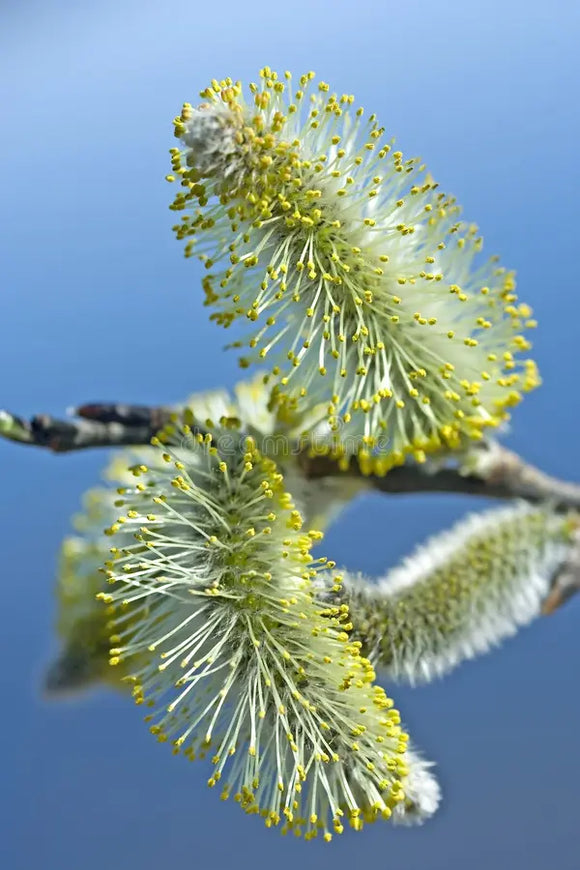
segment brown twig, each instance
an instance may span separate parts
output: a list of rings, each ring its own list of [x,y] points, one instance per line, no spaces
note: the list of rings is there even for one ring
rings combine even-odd
[[[94,403],[84,405],[72,411],[79,419],[62,420],[46,415],[36,415],[28,421],[4,411],[0,411],[0,435],[10,440],[36,447],[43,447],[59,453],[91,448],[129,446],[148,444],[153,436],[168,420],[171,409],[163,407],[152,407],[105,403]]]
[[[565,561],[561,566],[552,579],[551,589],[542,606],[542,614],[547,615],[552,614],[571,598],[580,591],[580,529],[576,529],[574,536],[574,542]]]
[[[450,458],[456,464],[440,466],[409,464],[394,468],[386,476],[369,476],[369,483],[375,490],[387,494],[440,492],[457,493],[505,499],[520,498],[533,502],[550,501],[559,509],[580,509],[580,485],[551,477],[496,442],[486,442],[464,455]],[[0,436],[32,446],[45,447],[57,453],[99,447],[112,447],[148,444],[153,436],[167,421],[172,409],[164,406],[151,407],[117,403],[89,403],[72,410],[77,419],[61,420],[45,415],[36,415],[28,421],[0,410]],[[305,476],[312,480],[337,476],[343,474],[360,477],[361,471],[354,457],[347,472],[340,471],[336,462],[327,456],[312,456],[304,449],[299,458]]]
[[[385,476],[369,476],[369,482],[373,489],[386,494],[442,492],[475,495],[500,499],[521,498],[533,502],[550,501],[561,509],[580,509],[580,485],[552,477],[524,461],[520,456],[495,442],[488,442],[472,449],[469,454],[462,456],[454,466],[435,467],[428,465],[408,464],[391,469]],[[333,460],[325,456],[310,457],[305,455],[301,463],[305,474],[309,479],[317,479],[335,475],[339,473]],[[354,457],[346,474],[358,476],[362,473]]]

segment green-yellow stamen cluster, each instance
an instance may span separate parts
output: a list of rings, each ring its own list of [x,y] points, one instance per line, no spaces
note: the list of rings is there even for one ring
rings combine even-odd
[[[525,391],[538,384],[534,363],[516,358],[530,346],[522,331],[535,325],[528,305],[518,304],[513,276],[493,260],[476,268],[473,262],[483,243],[475,227],[461,223],[455,199],[441,193],[418,159],[408,159],[382,139],[384,131],[373,114],[363,123],[363,109],[353,109],[353,96],[331,94],[323,81],[315,94],[306,94],[314,74],[303,75],[295,91],[288,72],[282,82],[270,68],[264,68],[246,103],[240,83],[214,81],[201,95],[207,101],[196,109],[187,103],[174,123],[183,147],[172,149],[173,173],[167,178],[181,185],[171,208],[184,214],[175,231],[186,243],[186,255],[197,254],[209,272],[203,281],[208,304],[217,308],[213,318],[226,327],[239,317],[255,324],[243,363],[272,357],[273,399],[286,407],[324,405],[333,436],[329,439],[335,454],[381,452],[384,471],[411,453],[418,459],[442,446],[457,447],[464,437],[479,438],[484,428],[498,425]]]
[[[76,535],[66,537],[62,545],[56,579],[57,630],[61,643],[58,656],[48,667],[44,686],[50,694],[82,690],[103,681],[117,688],[125,688],[123,667],[109,668],[109,634],[107,609],[94,598],[107,584],[101,570],[111,542],[102,530],[117,517],[119,496],[116,489],[100,487],[89,490],[83,500],[83,510],[74,520]],[[221,438],[230,441],[243,431],[255,438],[259,450],[275,460],[306,522],[323,529],[331,518],[362,487],[362,482],[344,477],[318,481],[308,481],[296,460],[300,433],[309,421],[294,418],[281,420],[268,408],[269,389],[265,386],[261,375],[256,375],[253,379],[237,384],[233,397],[223,390],[194,394],[187,403],[203,426],[212,430],[217,426],[223,430]],[[134,479],[128,467],[143,463],[154,469],[165,466],[160,452],[153,447],[141,447],[116,452],[104,471],[104,478],[121,488]]]
[[[208,755],[215,766],[208,785],[220,783],[224,800],[231,794],[248,813],[261,813],[267,826],[278,825],[311,838],[320,832],[327,840],[348,822],[356,829],[379,817],[387,817],[404,798],[406,736],[392,702],[374,682],[373,666],[360,655],[360,642],[351,642],[347,605],[330,606],[319,598],[314,581],[319,569],[333,567],[323,560],[314,561],[309,551],[320,533],[306,533],[273,461],[260,456],[252,439],[233,438],[222,448],[219,436],[196,434],[187,415],[183,424],[175,422],[155,440],[164,460],[164,470],[152,472],[145,466],[134,466],[135,485],[123,488],[123,513],[108,531],[116,545],[106,568],[111,590],[99,596],[116,609],[111,664],[130,667],[135,656],[138,664],[131,676],[135,700],[152,708],[147,718],[152,732],[191,759]]]
[[[70,537],[63,542],[61,550],[56,594],[58,607],[57,631],[62,641],[62,648],[56,660],[52,662],[45,676],[45,688],[51,695],[88,688],[92,683],[107,682],[118,688],[124,685],[121,681],[124,671],[118,672],[108,666],[108,652],[110,645],[109,615],[95,597],[103,587],[103,576],[99,569],[102,562],[102,549],[89,545],[82,539]]]
[[[95,487],[84,496],[84,511],[75,518],[76,534],[64,539],[59,556],[56,587],[57,615],[56,629],[61,642],[61,648],[57,657],[50,665],[44,679],[45,688],[50,695],[82,690],[98,683],[105,683],[117,689],[127,689],[123,679],[126,674],[124,667],[114,669],[109,666],[109,658],[112,606],[105,606],[95,597],[107,585],[101,569],[107,550],[102,529],[119,511],[114,505],[115,491]]]
[[[433,538],[376,584],[352,581],[341,591],[339,600],[348,602],[355,627],[354,635],[363,641],[363,651],[392,678],[421,682],[440,676],[462,661],[486,651],[538,616],[555,574],[569,554],[578,521],[578,516],[554,512],[550,508],[518,504],[469,517],[454,528]]]

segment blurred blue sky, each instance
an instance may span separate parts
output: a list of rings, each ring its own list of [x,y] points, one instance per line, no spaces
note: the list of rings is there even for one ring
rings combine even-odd
[[[202,308],[198,270],[172,238],[167,173],[172,116],[214,76],[252,79],[263,64],[299,73],[312,67],[339,92],[349,91],[379,116],[407,154],[421,154],[444,189],[453,191],[485,235],[486,249],[517,270],[521,296],[535,308],[540,323],[535,350],[546,385],[517,409],[509,443],[552,473],[578,478],[578,191],[579,185],[577,87],[580,80],[580,6],[576,0],[460,2],[449,0],[266,3],[255,0],[201,4],[190,2],[6,0],[0,5],[0,232],[1,280],[0,404],[19,413],[60,412],[70,404],[98,398],[148,402],[178,400],[190,392],[236,381],[236,356],[219,352],[223,337]],[[422,829],[397,830],[378,824],[325,845],[279,838],[205,788],[205,773],[155,744],[131,703],[104,692],[75,703],[46,705],[37,691],[43,665],[53,646],[51,584],[57,547],[83,491],[95,482],[105,457],[98,453],[60,458],[2,443],[0,457],[4,624],[2,632],[2,775],[6,784],[0,803],[8,870],[74,870],[250,867],[254,870],[362,866],[439,870],[510,868],[576,870],[580,866],[578,813],[580,790],[579,602],[527,630],[501,650],[426,688],[392,690],[415,739],[438,764],[446,799],[439,815]],[[328,534],[324,550],[338,562],[377,574],[426,536],[481,502],[443,497],[363,498]]]

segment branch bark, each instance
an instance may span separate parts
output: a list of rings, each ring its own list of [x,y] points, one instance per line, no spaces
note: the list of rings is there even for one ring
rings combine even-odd
[[[440,492],[458,493],[503,499],[520,498],[533,502],[550,501],[560,510],[580,509],[580,485],[552,477],[526,462],[514,452],[492,441],[476,446],[465,456],[453,459],[456,464],[439,466],[410,464],[394,468],[385,476],[369,476],[369,483],[376,491],[388,494]],[[40,414],[26,420],[0,410],[0,436],[27,445],[46,448],[59,453],[98,447],[134,446],[148,444],[153,436],[168,420],[173,409],[165,406],[152,407],[117,403],[89,403],[72,410],[77,419],[63,420]],[[335,461],[325,456],[309,456],[306,449],[298,457],[306,478],[313,480],[346,474],[355,477],[362,476],[359,466],[354,457],[347,471],[340,471]]]
[[[542,615],[551,615],[571,598],[580,591],[580,529],[576,529],[573,539],[573,544],[565,561],[552,579],[551,588],[542,605]]]
[[[71,414],[80,419],[60,420],[47,415],[35,415],[29,421],[4,411],[0,411],[0,435],[10,440],[27,445],[46,448],[57,453],[76,451],[89,448],[131,446],[148,444],[157,431],[167,422],[172,409],[165,407],[153,407],[107,403],[90,403],[71,410]]]
[[[369,476],[369,482],[375,490],[387,494],[442,492],[465,494],[504,499],[521,498],[531,502],[551,501],[559,509],[580,509],[580,484],[564,481],[546,474],[497,442],[487,442],[473,448],[465,458],[465,463],[459,462],[453,466],[434,467],[429,465],[409,464],[393,468],[384,476]],[[327,456],[304,457],[302,464],[306,476],[312,480],[337,475],[336,463]],[[357,476],[362,475],[354,457],[346,474]]]

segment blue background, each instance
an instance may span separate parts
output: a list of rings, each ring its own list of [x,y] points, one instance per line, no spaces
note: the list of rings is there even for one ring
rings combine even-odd
[[[535,350],[546,385],[517,409],[509,443],[553,474],[577,477],[579,296],[578,291],[578,111],[580,8],[577,2],[427,0],[287,3],[120,0],[93,3],[3,0],[0,10],[0,233],[1,263],[0,404],[18,413],[61,412],[70,404],[98,398],[146,402],[178,400],[190,392],[236,381],[236,356],[219,352],[223,337],[202,308],[197,266],[184,260],[171,232],[170,189],[165,183],[173,115],[214,76],[253,79],[264,63],[298,73],[313,68],[339,92],[355,92],[359,102],[377,113],[407,154],[421,154],[444,189],[453,191],[485,234],[486,249],[517,270],[521,297],[534,306],[540,323]],[[535,625],[494,653],[423,689],[392,689],[415,739],[438,764],[446,798],[439,814],[422,829],[395,830],[381,823],[325,844],[282,839],[206,789],[204,773],[154,743],[128,700],[102,691],[70,703],[45,704],[38,689],[42,668],[54,646],[51,584],[57,548],[83,491],[95,482],[105,458],[98,452],[62,457],[0,444],[2,559],[2,719],[0,816],[8,870],[77,870],[235,867],[265,869],[374,866],[437,870],[508,868],[578,870],[580,786],[579,601]],[[327,535],[325,550],[340,563],[378,574],[423,538],[479,504],[458,496],[362,498]]]

